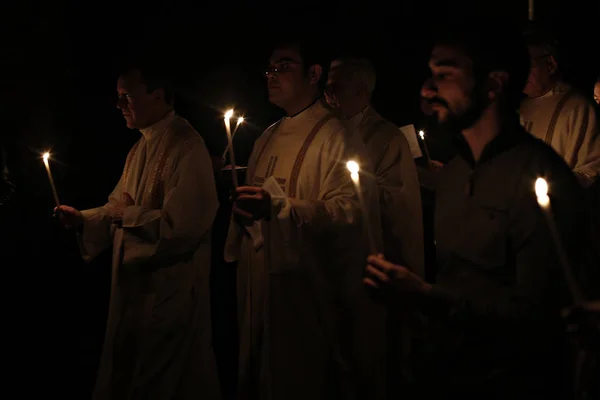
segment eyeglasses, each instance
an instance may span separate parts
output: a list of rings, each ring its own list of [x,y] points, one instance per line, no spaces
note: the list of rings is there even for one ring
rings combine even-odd
[[[535,61],[540,60],[550,56],[552,55],[549,53],[544,53],[540,55],[537,55],[530,58]]]
[[[124,101],[127,102],[132,98],[132,95],[129,93],[121,93],[117,95],[117,101],[120,102]]]
[[[273,65],[268,66],[265,71],[265,76],[268,76],[270,74],[278,74],[288,72],[293,69],[292,65],[299,65],[302,63],[295,61],[285,61],[283,62],[277,63]]]

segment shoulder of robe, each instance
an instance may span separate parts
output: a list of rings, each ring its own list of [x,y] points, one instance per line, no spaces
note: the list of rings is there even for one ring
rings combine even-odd
[[[398,127],[389,121],[383,118],[373,122],[374,123],[368,128],[375,129],[373,136],[373,138],[377,138],[379,141],[383,140],[387,143],[396,143],[408,146],[408,142],[403,134]]]
[[[266,140],[270,133],[272,133],[282,121],[284,119],[279,119],[279,120],[275,122],[265,129],[261,135],[257,137],[254,143],[254,148],[256,148],[258,143],[259,145],[262,143]]]
[[[204,140],[202,137],[188,121],[184,119],[179,117],[174,121],[173,128],[173,140],[177,143],[184,143],[192,145],[195,144],[204,144]]]
[[[333,115],[321,128],[318,134],[318,136],[326,137],[332,140],[346,141],[355,136],[349,126],[346,122]]]
[[[188,121],[180,117],[174,121],[172,128],[172,134],[170,147],[173,152],[182,156],[196,150],[201,149],[206,150],[205,142],[201,135],[191,126]]]
[[[576,90],[569,98],[566,102],[565,107],[567,112],[572,112],[577,110],[581,110],[586,109],[590,117],[594,117],[597,122],[598,120],[598,108],[596,104],[589,98],[580,92]]]

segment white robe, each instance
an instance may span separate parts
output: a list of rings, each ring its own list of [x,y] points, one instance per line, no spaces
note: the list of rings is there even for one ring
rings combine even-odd
[[[554,89],[541,97],[523,100],[520,109],[521,123],[525,129],[533,135],[545,141],[560,155],[576,174],[584,186],[590,186],[600,174],[600,120],[598,116],[597,109],[590,99],[574,91],[569,85],[559,82]],[[563,98],[566,99],[558,116],[554,129],[549,129],[554,112]],[[568,98],[564,97],[571,92]]]
[[[385,255],[388,260],[398,264],[407,266],[420,275],[424,277],[424,259],[423,226],[420,186],[416,166],[407,140],[398,127],[381,117],[372,107],[368,107],[361,112],[349,119],[349,123],[366,146],[374,169],[379,191],[379,199]]]
[[[113,252],[111,298],[104,346],[93,398],[97,400],[135,399],[220,399],[215,362],[211,342],[209,283],[211,229],[218,205],[211,161],[203,140],[187,121],[170,112],[164,119],[141,131],[143,135],[130,152],[121,178],[105,206],[83,211],[84,220],[83,229],[79,236],[81,249],[85,260],[89,261],[112,244]],[[122,227],[112,223],[111,207],[121,199],[124,192],[130,193],[136,204],[125,208]]]
[[[362,282],[368,248],[361,221],[360,205],[345,162],[355,158],[366,171],[370,170],[364,145],[351,137],[342,123],[319,101],[294,117],[283,119],[266,130],[256,142],[249,162],[247,181],[249,185],[261,186],[272,177],[280,186],[284,194],[272,197],[272,220],[259,223],[264,245],[243,234],[238,224],[232,223],[226,247],[226,259],[239,258],[238,293],[240,316],[240,366],[239,399],[254,398],[278,400],[348,398],[378,399],[383,397],[384,375],[384,309],[368,298]],[[375,182],[364,173],[361,183],[377,244],[381,247],[381,238]],[[301,149],[310,132],[325,117],[330,118],[316,134],[296,175],[293,171]]]
[[[415,163],[407,139],[399,129],[376,112],[372,106],[368,106],[362,111],[348,120],[355,133],[366,146],[374,169],[378,187],[384,252],[387,259],[397,264],[406,266],[422,277],[425,277],[423,221],[420,184]],[[388,384],[388,396],[396,395],[401,381],[407,378],[408,359],[413,333],[410,328],[415,318],[407,310],[391,309],[387,317],[387,328],[386,345]]]

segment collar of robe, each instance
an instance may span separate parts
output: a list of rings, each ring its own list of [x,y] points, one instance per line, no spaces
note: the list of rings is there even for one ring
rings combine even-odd
[[[150,140],[155,137],[160,136],[160,134],[164,133],[167,128],[171,123],[175,115],[174,110],[171,110],[161,119],[152,125],[146,128],[140,130],[145,139],[146,140]]]
[[[461,134],[455,136],[455,142],[458,155],[465,160],[473,171],[477,166],[485,163],[502,154],[527,139],[528,134],[514,117],[504,121],[503,126],[499,134],[488,143],[484,148],[478,161],[475,160],[471,149],[467,142]]]
[[[286,116],[285,119],[294,119],[302,115],[303,114],[313,106],[316,104],[320,103],[321,97],[322,96],[317,96],[313,101],[300,111],[291,116]]]
[[[348,122],[349,120],[351,126],[355,128],[355,129],[361,126],[364,121],[366,117],[366,115],[370,107],[368,104],[366,107],[356,114],[348,119]]]

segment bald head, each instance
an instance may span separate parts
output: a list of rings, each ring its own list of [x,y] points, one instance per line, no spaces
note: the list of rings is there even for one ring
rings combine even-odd
[[[376,72],[371,62],[366,59],[348,58],[343,59],[336,59],[331,64],[327,84],[326,95],[326,99],[329,104],[347,117],[351,117],[369,105],[376,82]]]
[[[337,59],[332,62],[330,68],[332,70],[337,69],[344,71],[348,74],[350,80],[357,85],[364,85],[364,89],[370,94],[374,91],[376,82],[376,73],[373,66],[369,60],[362,58],[358,59],[354,58],[349,58],[347,59]]]

